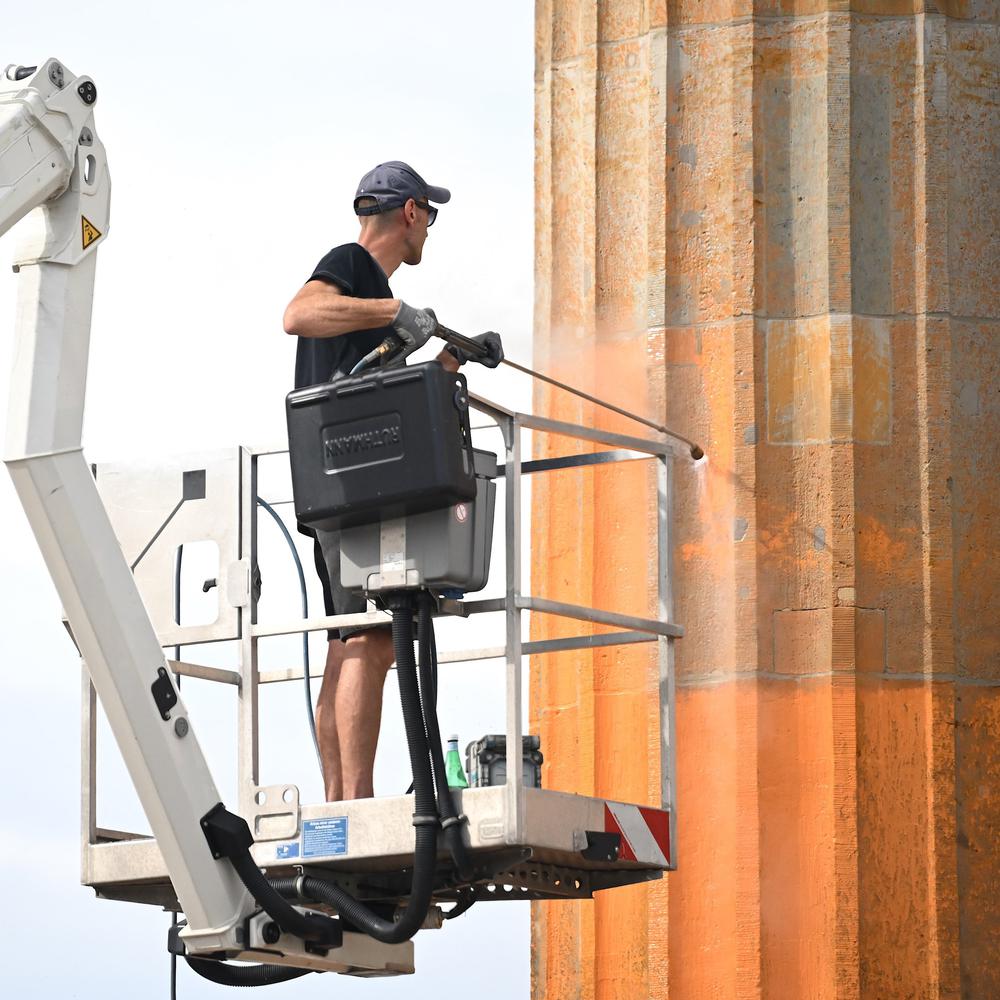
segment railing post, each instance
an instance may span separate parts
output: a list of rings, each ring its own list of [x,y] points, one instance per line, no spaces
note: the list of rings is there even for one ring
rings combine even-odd
[[[521,594],[521,428],[518,415],[504,420],[504,435],[506,447],[505,502],[506,577],[505,599],[506,613],[506,746],[507,768],[505,793],[506,805],[506,842],[513,845],[521,842],[523,831],[522,717],[521,678],[522,671],[521,610],[518,605]]]
[[[675,785],[674,638],[660,635],[658,639],[661,807],[670,813],[671,868],[675,867],[676,835]],[[672,555],[673,551],[673,508],[671,455],[667,453],[657,456],[657,550],[658,616],[661,621],[673,621]]]
[[[238,694],[238,782],[239,812],[248,817],[252,810],[254,789],[259,785],[259,715],[257,638],[251,630],[257,619],[257,600],[254,592],[253,579],[257,563],[257,455],[247,448],[240,448],[240,559],[248,562],[249,570],[247,603],[240,609],[240,671],[242,679]]]

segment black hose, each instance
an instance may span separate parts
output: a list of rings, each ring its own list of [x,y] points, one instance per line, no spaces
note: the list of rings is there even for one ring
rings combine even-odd
[[[230,854],[230,860],[244,885],[264,911],[275,921],[283,932],[295,935],[307,941],[339,945],[342,932],[338,921],[320,913],[303,914],[289,903],[257,866],[248,849]]]
[[[312,695],[311,686],[308,632],[302,632],[304,687],[308,721],[315,751],[321,774],[323,774],[323,764],[318,741]],[[308,599],[304,572],[298,552],[290,534],[281,517],[275,511],[270,504],[258,496],[256,502],[269,513],[282,532],[294,560],[299,580],[303,618],[308,620]]]
[[[213,960],[186,956],[186,960],[190,968],[200,976],[217,984],[236,987],[257,987],[290,981],[311,973],[315,970],[296,968],[270,964],[250,965],[235,965]]]
[[[436,786],[437,801],[444,833],[444,839],[459,875],[464,882],[471,879],[472,867],[462,835],[464,816],[460,818],[447,779],[436,708],[436,646],[434,639],[432,612],[433,600],[428,592],[422,590],[418,596],[418,639],[420,655],[420,687],[427,738]]]
[[[270,884],[278,893],[323,902],[335,909],[345,920],[363,932],[383,943],[399,943],[410,939],[422,926],[430,906],[436,874],[437,830],[439,824],[428,745],[417,679],[417,670],[413,647],[413,615],[412,596],[404,592],[389,594],[386,602],[392,613],[392,633],[403,718],[414,781],[414,814],[415,840],[413,873],[409,898],[399,920],[385,920],[333,882],[313,877],[276,879]]]
[[[278,891],[290,896],[300,893],[304,900],[324,903],[333,908],[349,923],[362,932],[383,943],[394,944],[409,940],[422,926],[430,906],[435,871],[427,859],[432,850],[436,856],[436,830],[430,827],[418,826],[416,854],[410,898],[399,920],[386,920],[331,881],[314,877],[274,879],[272,884]],[[421,832],[427,828],[434,836],[430,850],[420,848]],[[431,877],[422,879],[420,874],[428,871]]]

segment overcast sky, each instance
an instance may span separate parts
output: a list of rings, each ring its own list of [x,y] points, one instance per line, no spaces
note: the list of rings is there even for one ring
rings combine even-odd
[[[124,461],[285,440],[283,397],[290,387],[295,343],[280,331],[283,307],[328,248],[357,237],[351,202],[360,175],[381,160],[402,159],[454,194],[432,230],[420,268],[402,268],[392,280],[393,292],[418,306],[434,306],[441,322],[467,333],[501,330],[509,356],[531,364],[533,59],[533,5],[456,2],[179,2],[151,6],[113,2],[28,4],[6,4],[0,47],[0,66],[59,57],[73,73],[93,76],[98,88],[96,127],[107,148],[112,184],[112,230],[98,257],[84,446],[89,461]],[[7,476],[0,476],[3,724],[0,728],[0,867],[8,915],[0,940],[6,996],[110,998],[167,995],[166,915],[155,908],[101,901],[79,885],[79,662],[59,623],[60,606]],[[268,996],[431,997],[446,988],[484,1000],[528,995],[528,904],[497,903],[416,939],[416,977],[368,981],[320,975],[268,990]],[[463,741],[503,727],[500,671],[481,666],[443,671],[442,730],[460,729]],[[307,802],[320,797],[298,686],[288,684],[266,711],[280,748],[266,751],[262,781],[297,781]],[[234,706],[225,694],[184,689],[196,729],[227,790]],[[135,829],[144,821],[113,752],[104,749],[100,825]],[[0,358],[11,358],[16,278],[9,271],[17,232],[0,242]],[[469,373],[473,390],[526,408],[530,389],[523,382],[481,369]],[[405,785],[398,736],[388,734],[379,753],[375,791],[385,795]],[[272,609],[280,609],[287,557],[274,542],[262,543],[262,565]],[[261,669],[296,663],[295,641],[268,645]],[[184,968],[179,997],[219,996],[225,990],[197,979]],[[385,727],[398,729],[398,713],[388,697]],[[7,378],[0,379],[0,420],[6,417]]]

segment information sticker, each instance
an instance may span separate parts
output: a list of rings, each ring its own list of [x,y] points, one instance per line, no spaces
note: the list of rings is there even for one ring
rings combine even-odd
[[[303,822],[302,843],[302,854],[304,858],[346,855],[348,850],[347,832],[348,824],[347,817],[333,817]]]

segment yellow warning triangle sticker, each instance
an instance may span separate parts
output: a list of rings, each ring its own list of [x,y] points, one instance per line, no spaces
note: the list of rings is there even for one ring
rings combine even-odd
[[[103,235],[86,217],[81,216],[82,222],[82,246],[84,250]]]

